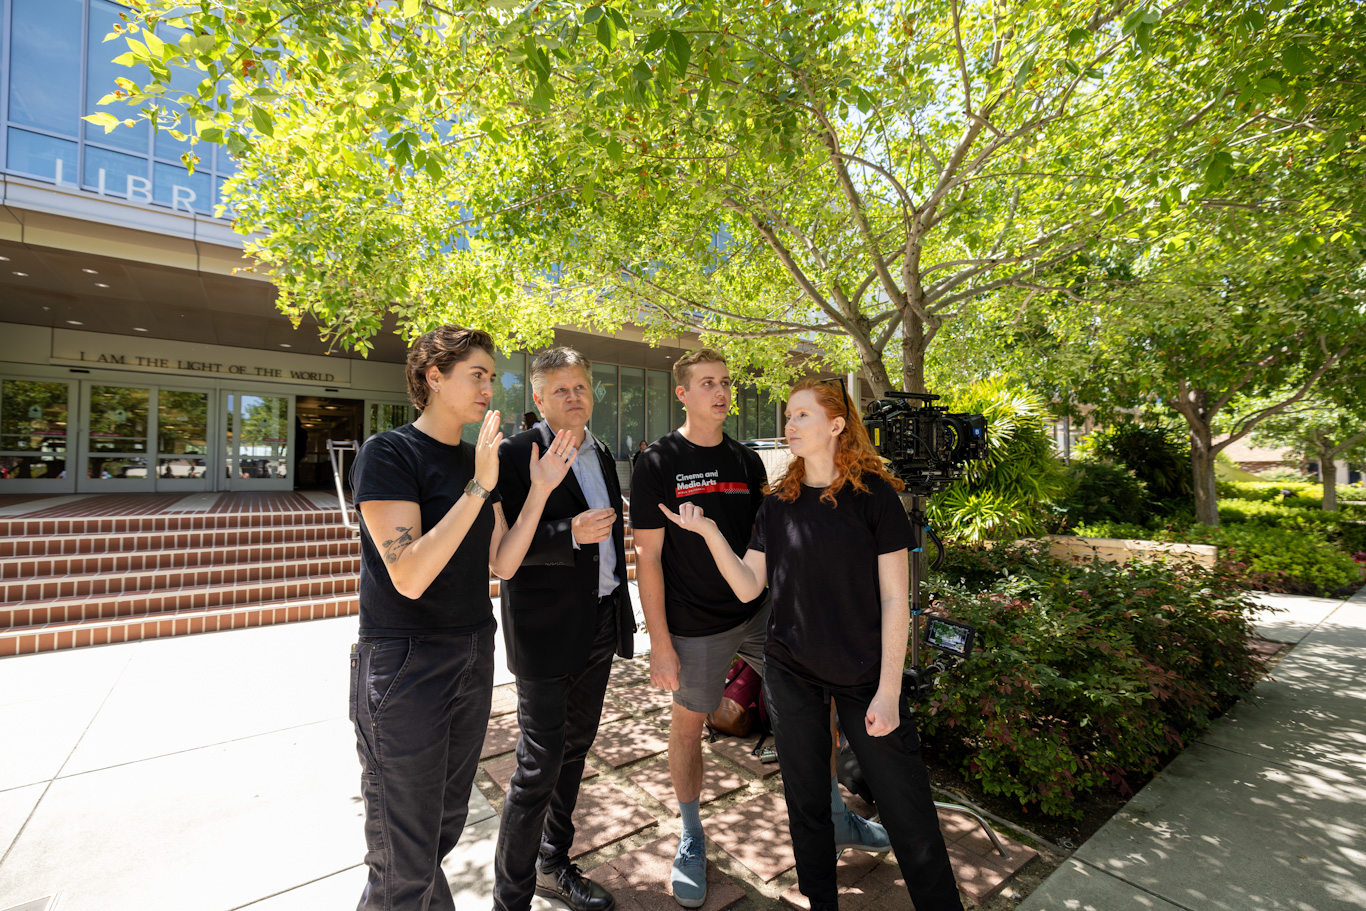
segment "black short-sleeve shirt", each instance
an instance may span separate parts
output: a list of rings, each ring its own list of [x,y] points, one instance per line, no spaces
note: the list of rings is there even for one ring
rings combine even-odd
[[[489,546],[494,524],[493,504],[499,500],[496,491],[489,496],[456,552],[422,595],[412,600],[395,590],[381,552],[365,522],[361,519],[360,636],[401,636],[464,633],[485,628],[494,620],[489,592]],[[366,441],[350,470],[355,502],[395,500],[418,503],[423,534],[440,522],[458,500],[474,474],[474,448],[468,443],[445,445],[409,424],[375,435]],[[377,530],[381,541],[391,538],[394,529]]]
[[[748,548],[765,553],[772,608],[765,659],[792,674],[836,686],[855,686],[878,682],[881,665],[881,603],[878,556],[914,546],[914,532],[895,489],[885,480],[876,476],[864,479],[869,491],[862,493],[847,484],[836,495],[836,504],[820,500],[825,488],[803,487],[797,499],[790,503],[769,495],[760,510]]]
[[[721,444],[709,447],[697,446],[677,431],[665,435],[640,454],[633,471],[631,489],[631,518],[634,529],[666,529],[662,553],[667,623],[671,634],[687,637],[710,635],[731,629],[753,616],[763,602],[763,596],[752,602],[740,602],[718,570],[702,536],[673,526],[659,510],[660,503],[676,513],[681,502],[692,502],[715,521],[733,550],[742,555],[752,530],[755,516],[764,499],[765,467],[757,454],[725,435]]]

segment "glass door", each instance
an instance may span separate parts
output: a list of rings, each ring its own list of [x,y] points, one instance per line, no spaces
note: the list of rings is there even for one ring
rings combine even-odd
[[[157,404],[156,437],[157,446],[155,488],[159,491],[202,491],[210,489],[209,466],[209,391],[158,389],[156,393]]]
[[[17,379],[0,379],[0,493],[69,492],[73,490],[76,472],[68,469],[67,461],[75,439],[68,436],[69,403],[75,399],[75,384],[65,381],[40,381]]]
[[[290,490],[293,486],[293,462],[290,458],[294,428],[294,397],[247,392],[230,391],[224,393],[224,412],[226,420],[226,485],[228,490]]]
[[[356,441],[360,443],[377,433],[394,429],[407,423],[414,419],[412,406],[406,403],[384,402],[372,400],[366,402],[367,417],[363,439]]]
[[[81,473],[78,477],[78,490],[85,492],[147,492],[155,489],[149,445],[152,431],[152,388],[143,386],[121,386],[90,383],[84,385],[85,412],[88,416],[83,437]]]

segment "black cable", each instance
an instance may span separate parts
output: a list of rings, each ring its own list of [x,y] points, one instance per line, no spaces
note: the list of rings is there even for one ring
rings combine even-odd
[[[946,556],[942,539],[936,533],[930,525],[926,524],[925,530],[934,542],[936,547],[936,556],[934,561],[930,567],[931,570],[936,571],[942,567]]]

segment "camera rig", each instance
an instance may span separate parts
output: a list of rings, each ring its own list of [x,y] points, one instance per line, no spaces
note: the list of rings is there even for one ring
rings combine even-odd
[[[966,461],[985,459],[987,452],[987,420],[982,414],[950,413],[947,408],[930,404],[941,397],[933,394],[889,391],[886,398],[869,403],[863,419],[874,447],[889,464],[889,470],[906,484],[906,492],[925,497],[941,491],[963,475]]]
[[[920,619],[927,597],[922,585],[925,575],[924,558],[926,537],[935,541],[937,552],[934,568],[941,566],[945,547],[928,522],[925,500],[963,476],[966,462],[986,458],[988,452],[987,419],[981,414],[951,413],[947,408],[931,404],[941,398],[936,394],[889,391],[886,397],[869,403],[862,418],[872,443],[892,473],[906,485],[901,496],[917,536],[911,554],[910,578],[911,606],[910,667],[905,671],[903,691],[912,700],[922,700],[933,688],[936,678],[970,653],[975,634],[974,628],[931,616],[925,632],[925,642],[939,653],[935,661],[923,667],[920,662]]]

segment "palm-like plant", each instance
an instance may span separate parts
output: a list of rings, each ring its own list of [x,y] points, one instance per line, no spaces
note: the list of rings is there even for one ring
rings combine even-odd
[[[987,418],[988,458],[968,463],[963,477],[931,500],[929,511],[931,521],[946,537],[968,542],[1009,538],[1040,533],[1046,511],[1063,490],[1063,470],[1044,425],[1052,418],[1046,400],[1040,395],[1004,377],[994,377],[979,382],[947,399],[953,411],[983,414]]]

